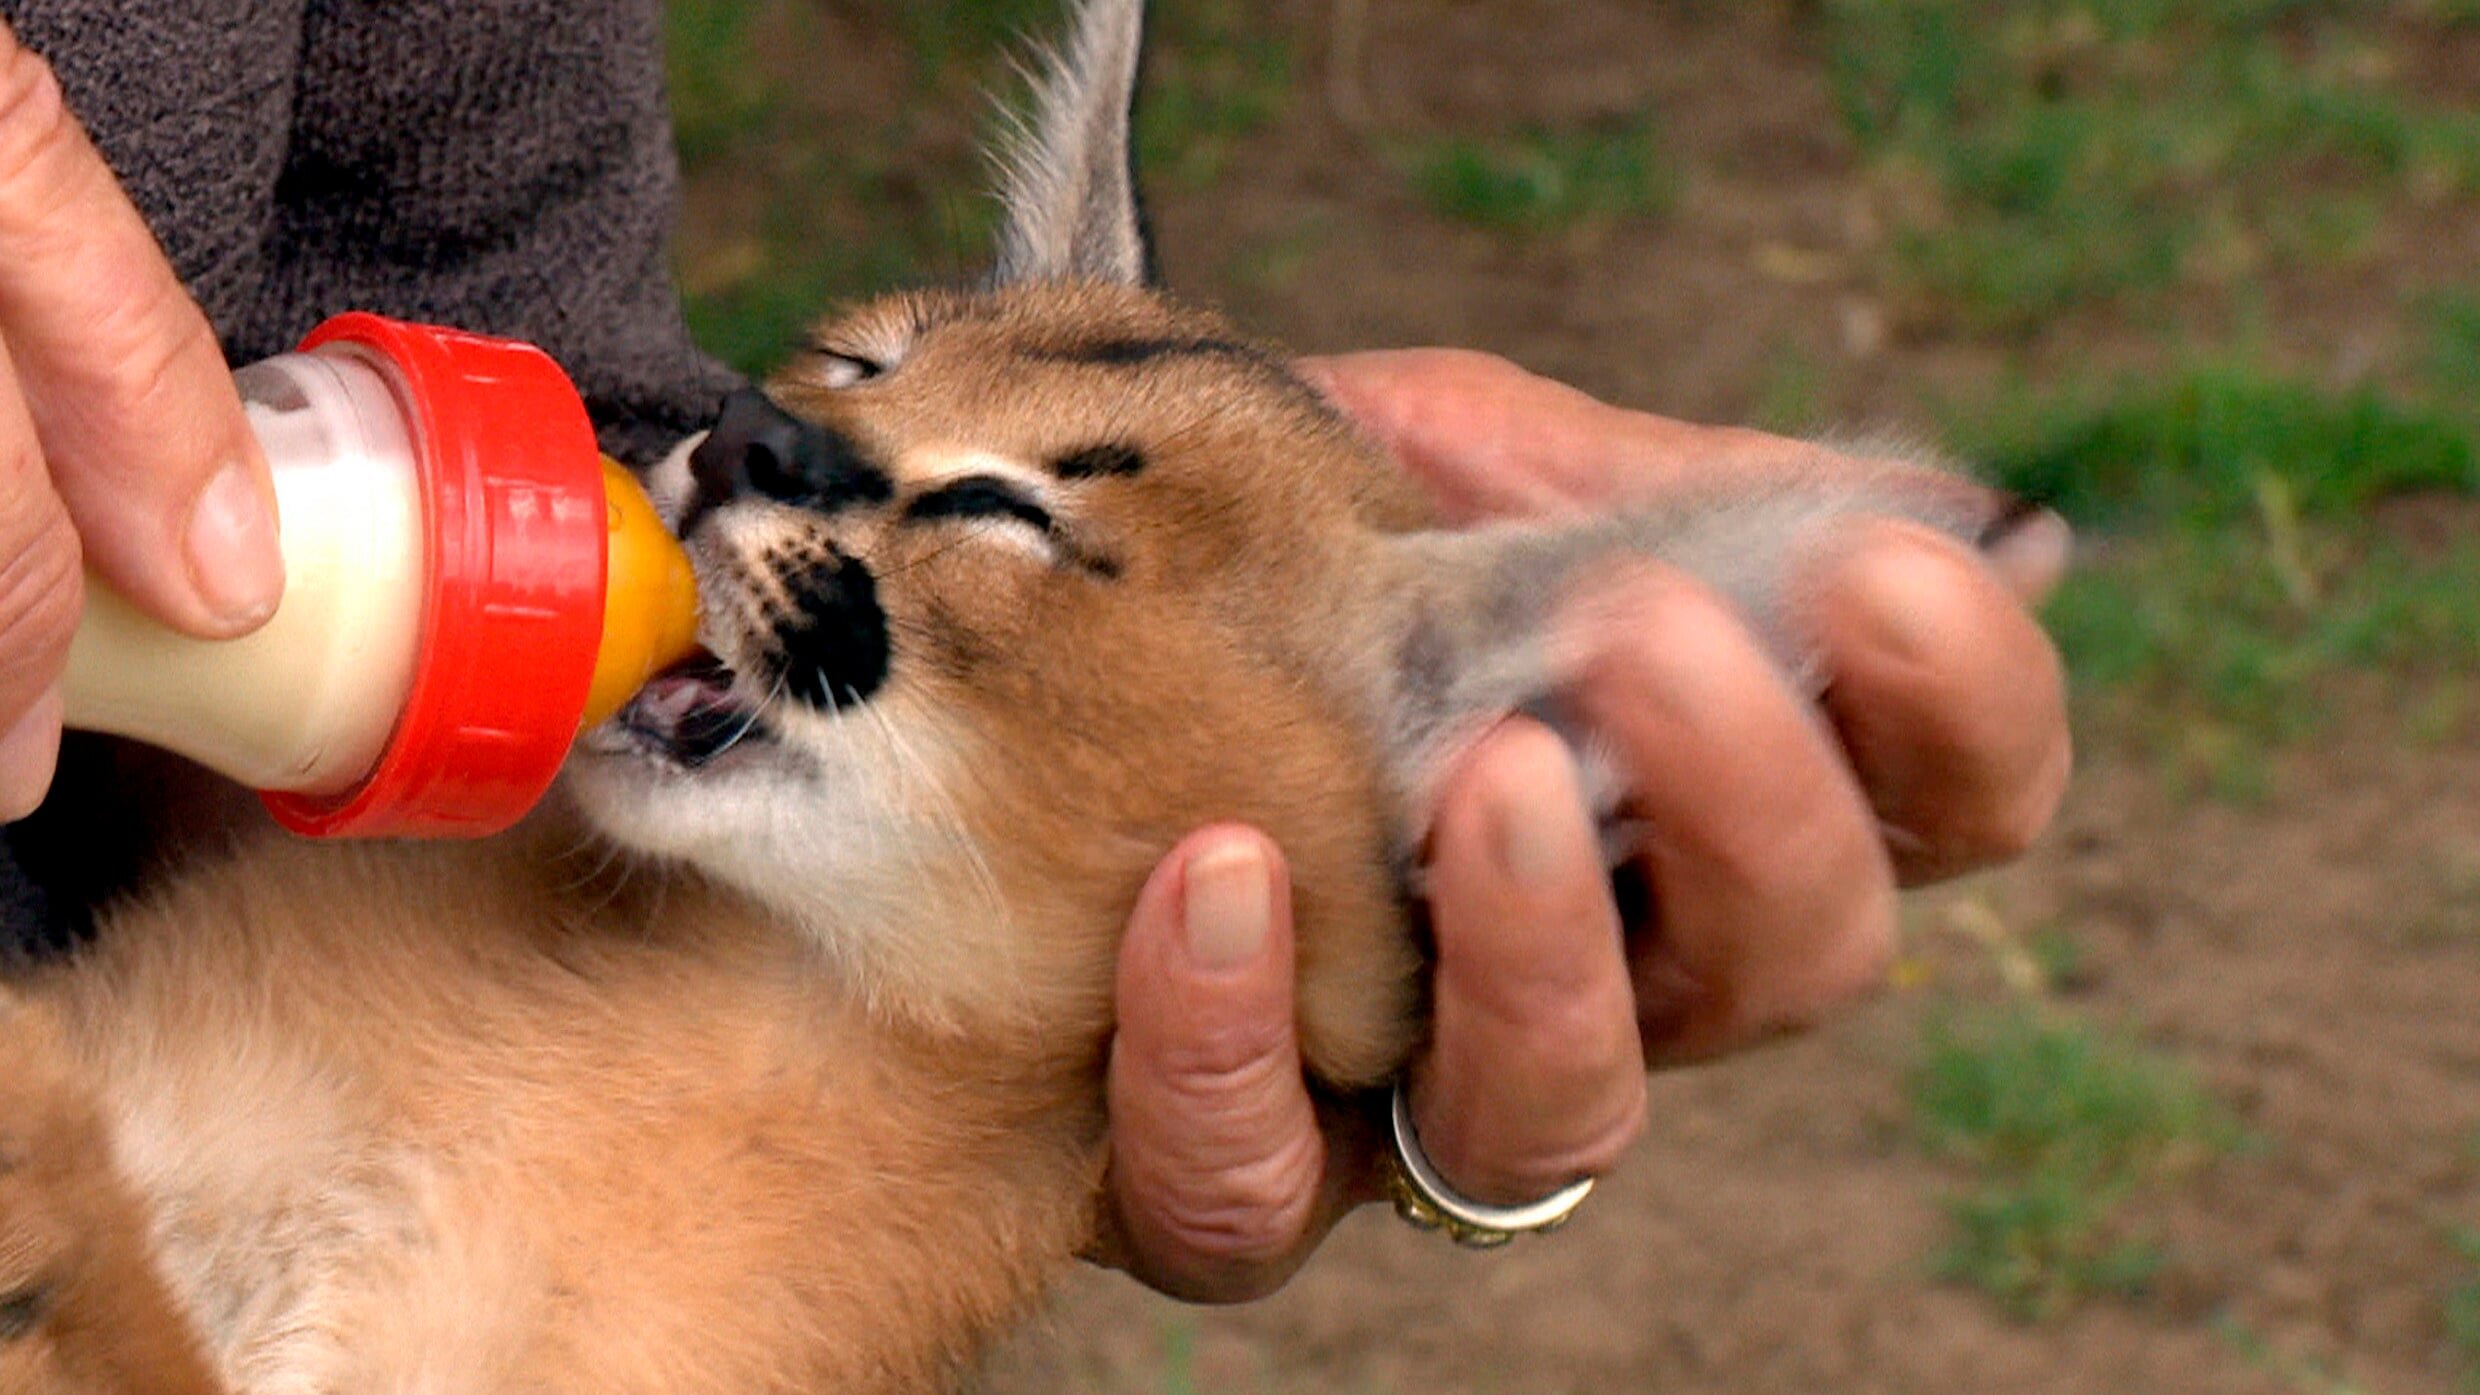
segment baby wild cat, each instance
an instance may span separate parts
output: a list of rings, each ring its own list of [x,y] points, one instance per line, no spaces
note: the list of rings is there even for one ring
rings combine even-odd
[[[1547,609],[1584,572],[1636,553],[1664,557],[1723,588],[1792,645],[1779,582],[1835,517],[1887,511],[1976,537],[2006,516],[1986,491],[1920,470],[1825,484],[1798,475],[1600,522],[1439,532],[1390,469],[1270,352],[1150,290],[1126,155],[1140,16],[1134,0],[1088,0],[1012,165],[998,270],[984,290],[889,297],[834,322],[761,393],[737,394],[708,438],[655,481],[701,572],[709,661],[669,674],[578,750],[564,808],[487,847],[338,848],[262,840],[176,869],[110,917],[90,952],[12,981],[0,1003],[0,1059],[38,1063],[0,1086],[0,1391],[902,1391],[945,1386],[1086,1239],[1101,1161],[1099,1084],[1116,934],[1148,869],[1185,831],[1220,818],[1256,824],[1286,848],[1294,876],[1305,1055],[1338,1088],[1383,1081],[1418,1031],[1405,890],[1429,775],[1470,732],[1555,686],[1561,661],[1540,639]],[[579,881],[577,828],[615,849],[617,869]]]

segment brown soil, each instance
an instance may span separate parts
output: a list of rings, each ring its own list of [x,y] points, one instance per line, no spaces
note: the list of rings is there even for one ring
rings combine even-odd
[[[1198,1391],[1493,1392],[2085,1392],[2446,1391],[2456,1378],[2440,1301],[2472,1276],[2443,1233],[2480,1218],[2480,911],[2444,905],[2439,870],[2480,849],[2480,753],[2351,744],[2285,762],[2274,802],[2251,812],[2176,802],[2146,770],[2092,761],[2047,844],[2019,867],[1920,897],[1915,971],[1933,983],[1970,983],[1982,970],[1960,938],[1937,932],[1958,901],[1977,900],[2011,924],[2068,926],[2087,950],[2076,1003],[2191,1061],[2263,1142],[2159,1207],[2175,1260],[2144,1301],[2101,1301],[2044,1325],[2014,1322],[1973,1291],[1931,1281],[1926,1260],[1942,1233],[1936,1198],[1955,1178],[1907,1143],[1900,1083],[1928,991],[1908,989],[1807,1040],[1724,1065],[1657,1078],[1648,1140],[1566,1231],[1506,1252],[1468,1255],[1373,1211],[1348,1222],[1286,1292],[1246,1309],[1185,1310],[1112,1275],[1087,1275],[1053,1319],[999,1362],[990,1390],[1164,1392],[1168,1343],[1191,1340]],[[2247,1355],[2242,1331],[2278,1355]]]
[[[2022,865],[1918,898],[1912,986],[1808,1039],[1723,1065],[1657,1078],[1649,1137],[1568,1231],[1500,1253],[1468,1255],[1372,1211],[1350,1221],[1285,1293],[1234,1311],[1186,1309],[1095,1273],[994,1366],[989,1391],[1181,1391],[1174,1349],[1193,1342],[1193,1389],[1236,1392],[2072,1392],[2445,1391],[2458,1376],[2441,1302],[2475,1274],[2445,1237],[2480,1222],[2480,754],[2471,737],[2418,750],[2393,743],[2388,692],[2372,686],[2325,747],[2276,759],[2269,798],[2254,809],[2181,801],[2127,744],[2095,731],[2067,812]],[[1757,410],[1788,359],[1814,369],[1814,406],[1831,421],[1916,427],[1921,404],[1993,379],[2008,362],[1997,350],[1913,326],[1871,283],[1872,193],[1825,89],[1812,6],[1549,0],[1348,5],[1288,0],[1266,6],[1304,38],[1291,114],[1246,142],[1209,190],[1155,189],[1157,226],[1174,283],[1305,349],[1439,342],[1488,347],[1617,399],[1682,416],[1738,420]],[[1968,901],[2019,931],[2054,924],[2084,946],[2075,1003],[2190,1061],[2263,1142],[2164,1205],[2173,1264],[2145,1300],[2095,1302],[2047,1324],[2018,1324],[1977,1293],[1927,1277],[1951,1174],[1908,1142],[1901,1083],[1929,991],[1986,977],[1981,951],[1940,929]],[[1611,116],[1651,104],[1686,185],[1667,217],[1519,242],[1441,221],[1412,194],[1387,152],[1403,136]],[[2480,265],[2480,221],[2464,206],[2359,269],[2262,287],[2273,354],[2315,372],[2343,373],[2382,353],[2408,262]],[[2020,362],[2132,371],[2177,355],[2182,334],[2158,318],[2064,326]],[[1347,75],[1331,65],[1335,16],[1366,10],[1366,63]],[[2469,49],[2437,79],[2470,87]]]

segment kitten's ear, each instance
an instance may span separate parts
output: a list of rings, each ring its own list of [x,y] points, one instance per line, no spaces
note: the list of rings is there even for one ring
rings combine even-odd
[[[1581,637],[1553,629],[1553,616],[1586,574],[1634,558],[1654,559],[1692,575],[1733,604],[1768,648],[1787,683],[1812,691],[1830,678],[1802,624],[1801,581],[1837,538],[1836,528],[1862,515],[1910,519],[1991,551],[2031,542],[2064,550],[2065,526],[2052,514],[1950,474],[1891,466],[1875,473],[1839,472],[1735,487],[1590,519],[1396,535],[1388,541],[1391,587],[1381,641],[1388,656],[1375,706],[1382,724],[1384,759],[1409,821],[1425,820],[1433,783],[1460,748],[1510,712],[1532,709],[1573,678],[1587,654],[1569,647]]]
[[[1153,258],[1133,180],[1132,112],[1142,39],[1143,0],[1083,0],[1074,13],[1070,35],[1039,66],[1030,114],[1017,120],[999,152],[1004,210],[993,284],[1083,280],[1135,286],[1152,282]]]

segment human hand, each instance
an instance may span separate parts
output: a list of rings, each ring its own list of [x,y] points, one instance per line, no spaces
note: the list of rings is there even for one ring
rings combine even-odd
[[[213,332],[110,170],[68,108],[48,66],[0,22],[0,822],[31,813],[50,785],[61,729],[60,678],[78,616],[86,566],[150,615],[189,634],[218,638],[247,633],[273,613],[283,585],[272,488]]]
[[[2036,513],[1980,554],[1920,528],[1888,521],[1858,524],[1800,580],[1830,683],[1815,708],[1790,692],[1739,615],[1684,574],[1650,567],[1579,603],[1569,620],[1592,660],[1567,702],[1619,752],[1633,813],[1653,831],[1638,865],[1652,904],[1624,927],[1565,744],[1538,724],[1512,719],[1480,741],[1445,781],[1429,853],[1430,914],[1437,945],[1431,1043],[1409,1074],[1422,1149],[1457,1190],[1483,1203],[1520,1204],[1612,1167],[1644,1125],[1646,1067],[1698,1060],[1799,1028],[1877,987],[1894,949],[1894,889],[2013,857],[2049,822],[2071,764],[2058,657],[2025,608],[2053,588],[2067,561],[2064,526]],[[1293,1034],[1291,931],[1281,853],[1253,830],[1218,826],[1175,847],[1142,893],[1122,950],[1109,1093],[1114,1154],[1103,1258],[1170,1294],[1209,1301],[1254,1297],[1279,1285],[1350,1206],[1376,1198],[1383,1141],[1357,1112],[1318,1101],[1304,1085]],[[1581,512],[1716,476],[1860,467],[1812,445],[1622,411],[1486,355],[1432,350],[1354,355],[1302,364],[1309,377],[1427,486],[1448,521]]]

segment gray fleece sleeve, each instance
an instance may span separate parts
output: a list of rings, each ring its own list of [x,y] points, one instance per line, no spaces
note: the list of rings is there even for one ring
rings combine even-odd
[[[664,100],[660,12],[655,0],[308,0],[302,14],[289,143],[274,188],[258,301],[238,310],[244,332],[280,346],[327,314],[353,307],[523,339],[545,348],[574,376],[612,453],[642,465],[707,420],[734,376],[692,345],[669,274],[666,246],[675,221],[679,182]]]

